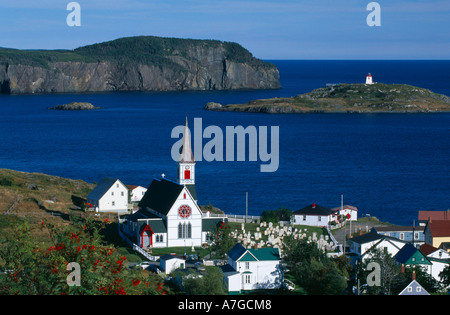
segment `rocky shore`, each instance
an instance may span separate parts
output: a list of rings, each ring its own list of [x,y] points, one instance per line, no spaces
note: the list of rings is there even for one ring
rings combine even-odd
[[[280,114],[311,113],[419,113],[442,112],[450,112],[450,97],[440,94],[435,93],[429,90],[404,84],[386,84],[378,83],[369,85],[363,84],[341,84],[333,85],[317,89],[305,94],[301,94],[290,98],[278,98],[254,100],[244,104],[232,104],[224,105],[213,102],[207,103],[204,109],[208,110],[221,111],[253,112],[257,113]]]

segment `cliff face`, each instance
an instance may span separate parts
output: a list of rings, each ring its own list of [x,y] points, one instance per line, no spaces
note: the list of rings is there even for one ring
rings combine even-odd
[[[98,44],[71,52],[70,58],[55,51],[46,53],[43,63],[40,58],[37,63],[32,51],[28,51],[25,57],[17,58],[15,55],[23,51],[14,51],[5,57],[0,50],[0,85],[1,93],[21,94],[26,93],[62,93],[120,91],[167,91],[200,90],[257,89],[273,89],[280,88],[279,73],[276,67],[252,57],[238,58],[231,53],[229,44],[216,41],[189,41],[183,48],[181,39],[174,48],[167,44],[157,47],[157,54],[148,51],[155,47],[140,46],[136,48],[132,46],[125,49]],[[139,39],[135,39],[132,43],[139,44]],[[146,58],[141,58],[140,49]],[[124,58],[129,51],[134,53]],[[30,56],[34,57],[29,61]]]

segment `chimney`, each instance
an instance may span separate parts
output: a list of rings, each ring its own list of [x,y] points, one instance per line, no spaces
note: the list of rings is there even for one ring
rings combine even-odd
[[[316,206],[316,204],[314,202],[312,205],[312,208],[315,208]]]
[[[258,245],[256,242],[254,245],[254,249],[257,250],[258,249]]]
[[[415,270],[413,270],[412,275],[412,280],[416,280],[416,275]]]
[[[403,263],[401,266],[401,273],[405,273],[405,267]]]
[[[360,235],[364,234],[362,233],[362,229],[360,227],[359,231],[359,235]]]

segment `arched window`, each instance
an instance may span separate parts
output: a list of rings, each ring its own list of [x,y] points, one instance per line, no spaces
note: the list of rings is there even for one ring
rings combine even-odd
[[[184,238],[183,236],[184,232],[183,225],[180,223],[179,222],[178,229],[178,237],[179,239]]]
[[[187,238],[192,238],[192,228],[191,223],[188,223],[187,226]]]

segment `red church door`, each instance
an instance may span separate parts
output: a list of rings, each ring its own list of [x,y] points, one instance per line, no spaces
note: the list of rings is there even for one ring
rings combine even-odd
[[[185,179],[190,179],[190,170],[185,170],[184,175]]]
[[[153,232],[149,226],[148,223],[144,228],[140,235],[141,239],[140,245],[141,243],[141,248],[151,248],[153,244],[153,242],[152,237],[154,233]]]

